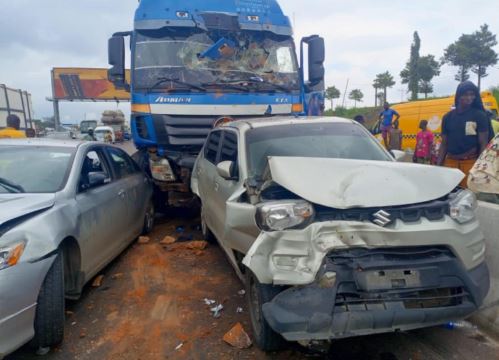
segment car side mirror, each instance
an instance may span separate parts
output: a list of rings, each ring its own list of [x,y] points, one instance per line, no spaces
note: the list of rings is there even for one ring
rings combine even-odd
[[[234,176],[234,172],[233,167],[234,169],[235,163],[232,161],[222,161],[224,162],[220,162],[217,166],[217,174],[226,180],[237,180],[237,176]]]
[[[406,154],[404,151],[396,150],[391,150],[389,151],[393,158],[398,162],[404,162],[405,156],[406,158]]]
[[[108,63],[113,67],[108,70],[108,80],[114,84],[116,88],[128,90],[129,87],[126,81],[125,58],[125,44],[123,36],[114,36],[109,39],[108,44]]]
[[[324,66],[325,56],[325,47],[324,38],[317,36],[312,36],[304,39],[308,46],[308,76],[309,82],[313,85],[317,84],[324,80],[325,70]]]
[[[104,173],[100,172],[92,172],[88,174],[89,186],[89,188],[93,188],[98,186],[106,184],[108,178],[107,177]]]

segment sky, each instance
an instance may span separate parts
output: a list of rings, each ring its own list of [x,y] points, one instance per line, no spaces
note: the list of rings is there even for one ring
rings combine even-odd
[[[374,102],[374,90],[371,85],[376,74],[387,71],[394,75],[397,83],[388,93],[388,101],[393,102],[407,100],[407,87],[401,84],[399,75],[408,59],[414,31],[418,31],[421,39],[421,55],[432,54],[439,59],[443,54],[443,50],[463,33],[471,33],[479,29],[480,25],[488,23],[493,33],[499,33],[499,24],[496,20],[499,13],[499,2],[478,0],[472,2],[463,0],[422,0],[410,2],[406,0],[358,0],[354,2],[342,0],[280,0],[281,6],[294,23],[295,41],[306,35],[317,34],[325,38],[326,46],[326,86],[335,85],[343,94],[348,79],[349,85],[347,93],[356,88],[365,93],[364,105],[372,106]],[[2,18],[0,25],[0,83],[12,88],[27,90],[31,93],[36,118],[51,116],[53,112],[52,104],[45,99],[51,96],[50,70],[54,67],[107,67],[107,40],[114,32],[130,30],[133,25],[133,14],[139,0],[2,0]],[[129,103],[61,103],[61,120],[65,123],[74,123],[86,119],[97,119],[103,110],[118,108],[129,114]],[[435,95],[448,95],[454,92],[457,82],[453,79],[457,69],[449,66],[443,66],[441,75],[434,79]],[[484,89],[499,84],[499,66],[489,69],[489,76],[482,80]],[[346,106],[353,106],[352,102],[346,99]]]

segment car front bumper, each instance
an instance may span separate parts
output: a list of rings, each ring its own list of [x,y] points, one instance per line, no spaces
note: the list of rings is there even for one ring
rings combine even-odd
[[[447,247],[412,247],[414,248],[356,249],[333,251],[326,256],[316,279],[311,285],[290,287],[279,294],[270,302],[263,305],[264,316],[271,327],[289,341],[327,340],[386,332],[403,331],[436,325],[463,318],[477,310],[482,303],[489,289],[489,273],[485,261],[472,270],[466,270],[459,259]]]
[[[48,259],[44,259],[33,263],[23,262],[11,268],[0,270],[0,359],[19,348],[30,340],[34,334],[34,321],[36,309],[36,303],[39,291],[44,278],[53,261],[53,257]]]

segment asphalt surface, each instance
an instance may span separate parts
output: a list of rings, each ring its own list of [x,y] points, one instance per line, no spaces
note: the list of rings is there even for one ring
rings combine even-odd
[[[176,213],[157,218],[157,226],[146,243],[134,243],[101,273],[104,277],[101,285],[97,287],[87,285],[81,300],[67,302],[65,342],[43,357],[36,356],[33,350],[26,346],[10,356],[8,360],[32,360],[37,359],[56,360],[77,359],[81,360],[108,359],[191,359],[195,360],[242,359],[307,359],[311,357],[330,360],[334,359],[393,360],[499,359],[499,343],[479,329],[458,329],[450,330],[442,327],[334,341],[326,354],[314,355],[295,344],[290,344],[287,350],[266,355],[254,346],[244,350],[236,349],[223,341],[223,335],[237,323],[241,323],[251,338],[251,327],[245,299],[239,292],[243,287],[227,261],[221,248],[212,244],[203,249],[192,246],[191,240],[200,239],[199,220],[186,218]],[[214,318],[210,309],[204,302],[206,297],[224,305],[220,318]],[[173,244],[166,245],[161,243],[167,235],[178,240]],[[133,145],[125,143],[125,150],[133,153]]]

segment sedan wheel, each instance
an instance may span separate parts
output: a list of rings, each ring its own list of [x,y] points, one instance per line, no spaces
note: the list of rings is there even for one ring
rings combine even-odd
[[[63,253],[59,252],[47,274],[42,285],[38,296],[36,312],[34,325],[35,335],[30,344],[36,348],[40,348],[54,346],[59,344],[63,341],[64,333],[65,309],[64,276],[64,272]]]
[[[204,211],[202,207],[201,210],[201,229],[203,237],[207,242],[214,244],[216,243],[216,239],[214,235],[209,228],[206,223],[204,215]]]
[[[152,201],[150,201],[147,207],[144,219],[143,234],[148,234],[152,231],[154,227],[155,215],[155,211],[154,206]]]

